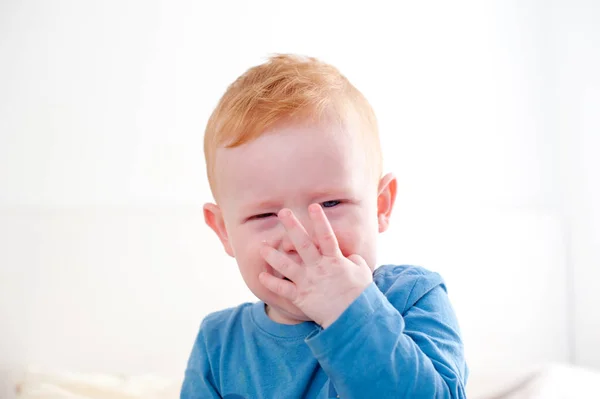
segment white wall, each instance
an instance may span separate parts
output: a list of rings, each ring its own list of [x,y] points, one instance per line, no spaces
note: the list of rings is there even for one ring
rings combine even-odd
[[[557,81],[555,93],[556,109],[552,119],[560,136],[559,152],[563,210],[567,220],[568,248],[572,278],[569,286],[572,296],[572,314],[569,320],[573,327],[573,358],[578,364],[600,368],[600,291],[597,286],[600,279],[600,157],[600,25],[600,2],[586,0],[574,2],[560,2],[553,8],[551,16],[556,32],[555,60]]]
[[[564,198],[556,155],[577,159],[576,152],[565,154],[558,147],[566,137],[553,129],[548,114],[556,105],[545,94],[557,75],[547,64],[555,54],[545,44],[553,16],[538,2],[402,2],[392,10],[387,3],[305,2],[296,7],[283,2],[152,2],[6,2],[0,5],[0,246],[0,368],[38,366],[88,371],[181,374],[201,318],[208,312],[253,298],[237,274],[234,261],[225,257],[201,216],[201,204],[210,199],[204,176],[201,135],[210,112],[227,85],[243,71],[273,52],[296,52],[317,56],[338,66],[370,99],[379,117],[387,169],[397,172],[401,191],[391,231],[382,236],[381,262],[418,263],[444,274],[464,331],[475,392],[505,376],[547,361],[564,361],[570,357],[566,266],[580,242],[589,252],[595,250],[584,234],[595,225],[574,225],[562,216],[571,203]],[[584,325],[594,299],[581,282],[575,326]],[[575,260],[577,278],[591,278],[588,263]],[[577,332],[577,339],[589,344],[595,332]],[[600,354],[586,360],[579,353],[576,358],[593,365]],[[586,222],[583,207],[572,219]],[[564,61],[564,77],[576,66]],[[576,185],[581,194],[592,176]],[[569,115],[574,125],[578,119],[576,105]],[[565,95],[579,94],[565,86]],[[593,125],[584,129],[592,137]]]

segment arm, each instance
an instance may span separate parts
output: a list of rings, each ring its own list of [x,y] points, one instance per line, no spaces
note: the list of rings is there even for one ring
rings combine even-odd
[[[208,352],[206,346],[206,342],[201,328],[191,353],[185,374],[184,381],[181,388],[180,399],[221,399],[221,397],[216,389]]]
[[[283,279],[266,272],[260,274],[259,279],[266,288],[290,301],[308,317],[323,328],[305,340],[343,398],[463,398],[466,375],[462,346],[455,317],[439,275],[421,270],[402,274],[402,267],[373,272],[359,254],[344,255],[339,247],[336,236],[321,206],[312,203],[308,210],[314,229],[314,237],[308,233],[289,209],[282,209],[278,215],[302,261],[290,258],[287,253],[265,243],[260,252],[265,261],[288,279]],[[373,281],[383,275],[384,289],[386,296]]]
[[[467,373],[456,319],[443,285],[436,285],[422,296],[403,316],[388,300],[375,284],[371,284],[332,325],[307,339],[308,344],[342,398],[465,398],[464,385]]]

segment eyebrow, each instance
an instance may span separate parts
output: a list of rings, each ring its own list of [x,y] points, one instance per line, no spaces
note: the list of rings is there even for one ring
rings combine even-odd
[[[254,210],[271,208],[275,208],[280,206],[280,202],[278,201],[267,200],[256,203],[250,203],[250,204],[243,207],[244,212],[249,212]]]

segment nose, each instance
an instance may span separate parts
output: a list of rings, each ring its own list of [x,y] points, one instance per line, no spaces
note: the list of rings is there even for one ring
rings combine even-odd
[[[287,232],[280,222],[280,231],[281,237],[280,246],[279,250],[286,254],[296,261],[300,259],[297,253],[297,251],[292,240]],[[308,216],[307,210],[302,212],[294,210],[294,214],[305,230],[314,242],[314,235],[312,225]]]

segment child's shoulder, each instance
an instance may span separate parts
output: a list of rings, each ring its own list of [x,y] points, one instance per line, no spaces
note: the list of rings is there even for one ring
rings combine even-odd
[[[248,316],[253,305],[252,303],[243,303],[243,304],[213,312],[204,317],[201,324],[200,329],[207,338],[211,336],[221,336],[226,331],[234,331],[239,329],[245,321],[244,319]]]
[[[444,281],[439,274],[428,270],[420,266],[404,265],[382,265],[376,269],[373,275],[373,279],[378,288],[399,311],[403,313],[413,306],[416,302],[432,290],[439,287],[445,291],[446,289]]]

